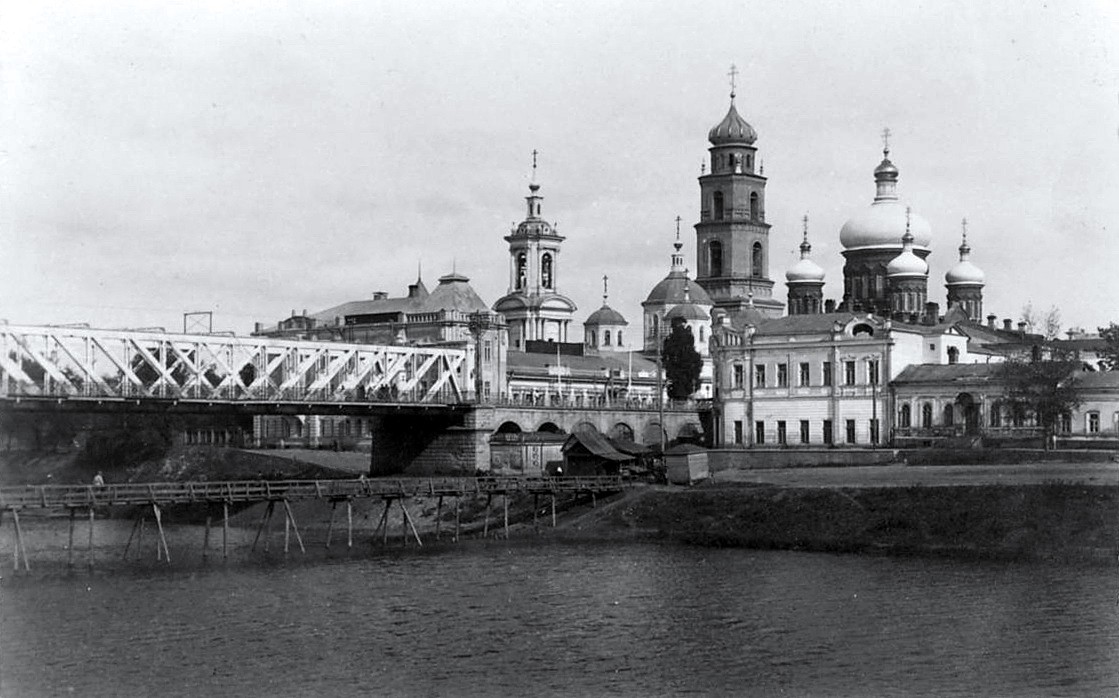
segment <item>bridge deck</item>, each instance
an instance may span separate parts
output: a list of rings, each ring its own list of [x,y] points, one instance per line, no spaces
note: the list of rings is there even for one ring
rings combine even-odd
[[[388,498],[427,496],[462,496],[468,494],[506,494],[512,492],[535,494],[568,493],[605,493],[623,490],[622,478],[615,476],[586,477],[383,478],[344,480],[312,480],[136,483],[95,486],[62,486],[58,485],[11,487],[0,487],[0,510],[84,508],[117,505],[165,505],[203,503],[247,503],[287,500],[338,500],[375,497]]]

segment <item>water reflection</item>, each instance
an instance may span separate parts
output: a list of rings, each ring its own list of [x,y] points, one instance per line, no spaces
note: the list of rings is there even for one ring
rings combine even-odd
[[[1117,583],[1110,569],[688,548],[650,545],[498,544],[477,543],[402,554],[351,555],[306,562],[239,563],[223,566],[124,568],[102,573],[6,580],[0,588],[0,694],[7,695],[249,695],[937,695],[1115,695],[1119,687]]]

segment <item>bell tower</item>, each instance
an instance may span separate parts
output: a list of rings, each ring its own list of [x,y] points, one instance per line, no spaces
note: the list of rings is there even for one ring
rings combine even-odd
[[[701,193],[700,220],[695,226],[697,237],[697,267],[696,282],[705,289],[715,305],[729,313],[732,319],[744,313],[752,294],[754,308],[771,317],[780,317],[785,304],[773,298],[774,283],[769,277],[769,225],[765,220],[765,179],[754,144],[758,134],[737,112],[735,101],[737,69],[732,65],[729,73],[731,86],[729,110],[723,120],[708,132],[710,159],[699,179]]]

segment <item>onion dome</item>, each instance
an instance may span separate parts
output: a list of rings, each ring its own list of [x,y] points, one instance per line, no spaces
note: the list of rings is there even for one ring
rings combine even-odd
[[[907,231],[902,239],[903,247],[903,252],[890,261],[887,266],[887,277],[892,278],[902,276],[924,276],[928,274],[929,267],[927,263],[913,252],[914,237]]]
[[[800,246],[801,254],[801,259],[786,272],[786,278],[788,283],[819,282],[825,282],[825,272],[820,266],[810,259],[811,247],[807,235],[807,227],[808,219],[807,214],[804,218],[804,237]]]
[[[963,220],[963,236],[962,243],[959,248],[959,262],[948,271],[945,276],[946,285],[979,285],[985,283],[985,273],[969,261],[970,248],[967,242],[966,219]]]
[[[897,248],[898,241],[906,229],[906,208],[898,199],[896,188],[899,171],[888,158],[889,150],[885,148],[883,161],[875,168],[876,195],[871,205],[848,220],[841,229],[840,242],[846,250],[869,248]],[[922,216],[910,213],[909,230],[914,239],[914,246],[928,250],[932,237],[931,226]]]
[[[734,94],[732,93],[730,108],[723,120],[709,131],[708,138],[712,145],[740,144],[751,145],[757,140],[757,134],[753,127],[738,114],[734,102]]]

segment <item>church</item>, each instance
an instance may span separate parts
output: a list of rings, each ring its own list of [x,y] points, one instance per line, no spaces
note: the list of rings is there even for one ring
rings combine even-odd
[[[271,327],[257,326],[255,335],[353,342],[428,344],[462,348],[469,353],[464,380],[484,402],[590,408],[628,405],[648,410],[661,402],[660,349],[670,327],[679,321],[689,326],[702,361],[699,386],[692,396],[696,410],[706,416],[707,442],[715,448],[871,446],[1005,423],[998,389],[961,393],[953,376],[976,373],[966,366],[994,364],[1043,340],[1006,320],[1000,329],[995,314],[984,316],[985,273],[971,261],[966,219],[962,225],[957,263],[945,274],[945,313],[930,296],[928,259],[934,239],[930,223],[903,202],[899,193],[900,169],[890,160],[889,129],[884,132],[883,158],[873,170],[874,197],[838,230],[844,260],[842,299],[824,299],[825,271],[812,257],[808,216],[803,217],[799,260],[786,271],[783,302],[770,275],[771,226],[766,219],[766,179],[758,153],[759,134],[737,110],[733,68],[729,110],[707,133],[708,151],[698,182],[701,202],[695,224],[694,279],[684,258],[678,219],[667,275],[653,285],[643,303],[639,329],[609,305],[608,278],[603,278],[602,306],[590,313],[577,331],[577,305],[564,293],[563,242],[557,223],[546,221],[534,154],[524,219],[506,234],[508,291],[489,307],[457,270],[443,276],[430,293],[420,277],[398,298],[382,292],[309,315],[295,313]],[[306,418],[287,425],[258,425],[258,436],[278,433],[315,442],[337,430],[336,418]],[[921,373],[924,381],[898,392],[893,384],[923,365],[943,368]]]

